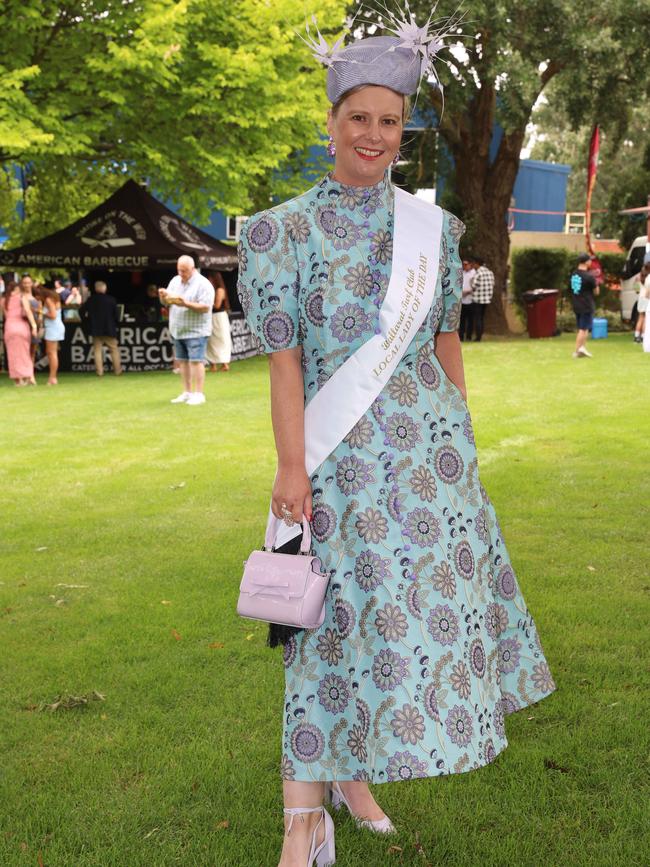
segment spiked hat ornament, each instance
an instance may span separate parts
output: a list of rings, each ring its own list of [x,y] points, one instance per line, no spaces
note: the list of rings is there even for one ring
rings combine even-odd
[[[425,25],[419,27],[407,1],[403,13],[395,13],[383,8],[377,25],[392,35],[366,37],[345,45],[343,35],[330,46],[319,31],[315,17],[311,19],[317,32],[314,36],[308,24],[305,42],[309,45],[313,57],[327,68],[327,96],[334,105],[346,93],[354,87],[370,85],[383,86],[407,96],[418,93],[423,77],[441,87],[433,62],[444,46],[444,38],[460,24],[461,15],[434,21],[435,5]]]

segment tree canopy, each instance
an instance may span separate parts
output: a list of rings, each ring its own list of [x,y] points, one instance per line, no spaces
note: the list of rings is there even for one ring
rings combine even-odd
[[[446,202],[469,225],[465,243],[486,258],[497,275],[497,287],[504,287],[509,245],[506,219],[528,124],[540,95],[548,91],[550,111],[561,110],[573,125],[590,125],[598,118],[615,139],[621,140],[629,126],[632,108],[647,96],[650,86],[648,28],[650,0],[481,0],[467,0],[461,5],[465,17],[456,34],[457,45],[440,56],[449,62],[437,65],[444,89],[444,107],[440,91],[430,86],[420,98],[437,110],[441,140],[453,163],[451,182],[447,184]],[[426,20],[431,10],[430,0],[411,0],[410,5],[419,20]],[[452,15],[458,8],[457,0],[439,0],[434,16]],[[505,326],[498,293],[491,310],[493,327]],[[495,154],[490,153],[496,123],[504,131]],[[395,9],[403,4],[388,0],[387,8]]]
[[[21,166],[27,180],[26,222],[12,225],[12,241],[21,241],[61,225],[61,208],[65,208],[68,222],[120,184],[126,175],[149,180],[156,192],[182,205],[187,216],[205,220],[215,206],[231,213],[245,213],[268,202],[271,189],[284,195],[297,191],[300,179],[285,169],[299,162],[324,128],[327,105],[322,70],[316,67],[297,33],[304,29],[304,9],[290,0],[239,0],[230,4],[199,0],[7,0],[0,7],[0,27],[4,44],[13,48],[0,54],[0,164],[4,171],[0,192],[0,216],[5,217],[22,194],[14,169]],[[319,19],[324,26],[340,26],[346,10],[343,0],[319,0]]]

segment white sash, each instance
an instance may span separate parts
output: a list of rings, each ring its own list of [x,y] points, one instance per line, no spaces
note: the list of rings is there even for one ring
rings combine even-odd
[[[379,313],[379,333],[372,337],[347,359],[305,407],[305,463],[307,472],[310,477],[334,450],[364,414],[382,391],[426,317],[433,303],[438,274],[443,216],[442,210],[395,187],[395,208],[393,253],[391,275],[385,298]],[[290,528],[283,527],[278,536],[277,545],[283,544],[300,532],[300,524]]]
[[[313,398],[305,408],[305,461],[307,473],[311,476],[350,431],[382,391],[427,315],[433,302],[439,267],[439,254],[443,217],[442,210],[395,187],[395,224],[392,267],[388,289],[379,314],[379,333],[371,338],[344,362]]]

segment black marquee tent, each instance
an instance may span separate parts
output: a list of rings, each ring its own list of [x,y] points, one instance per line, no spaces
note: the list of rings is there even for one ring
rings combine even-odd
[[[179,217],[133,180],[129,180],[104,202],[89,213],[66,228],[39,240],[11,250],[0,250],[0,267],[21,270],[29,267],[67,270],[106,269],[126,271],[148,270],[173,267],[181,254],[191,255],[200,268],[224,271],[233,270],[237,264],[236,249],[222,243]]]
[[[164,309],[159,306],[156,287],[166,284],[175,272],[178,256],[188,253],[206,274],[222,271],[233,309],[230,316],[234,360],[257,354],[256,342],[250,332],[238,305],[234,288],[236,278],[237,254],[235,247],[228,246],[179,217],[133,180],[128,180],[122,187],[92,211],[66,228],[39,240],[11,250],[0,250],[0,271],[26,271],[37,268],[60,274],[76,272],[105,280],[121,308],[118,338],[123,369],[129,371],[169,369],[173,356],[172,342]],[[64,310],[65,338],[60,344],[59,357],[61,371],[86,372],[94,370],[92,341],[86,321],[80,321],[77,310]],[[47,361],[40,359],[39,370]]]

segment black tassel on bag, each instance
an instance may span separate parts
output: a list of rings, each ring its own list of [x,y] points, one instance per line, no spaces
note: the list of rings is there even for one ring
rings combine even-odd
[[[270,623],[267,638],[267,646],[274,648],[281,645],[285,645],[289,640],[292,637],[303,631],[301,628],[280,624]],[[302,539],[302,533],[275,550],[279,553],[298,555]]]

